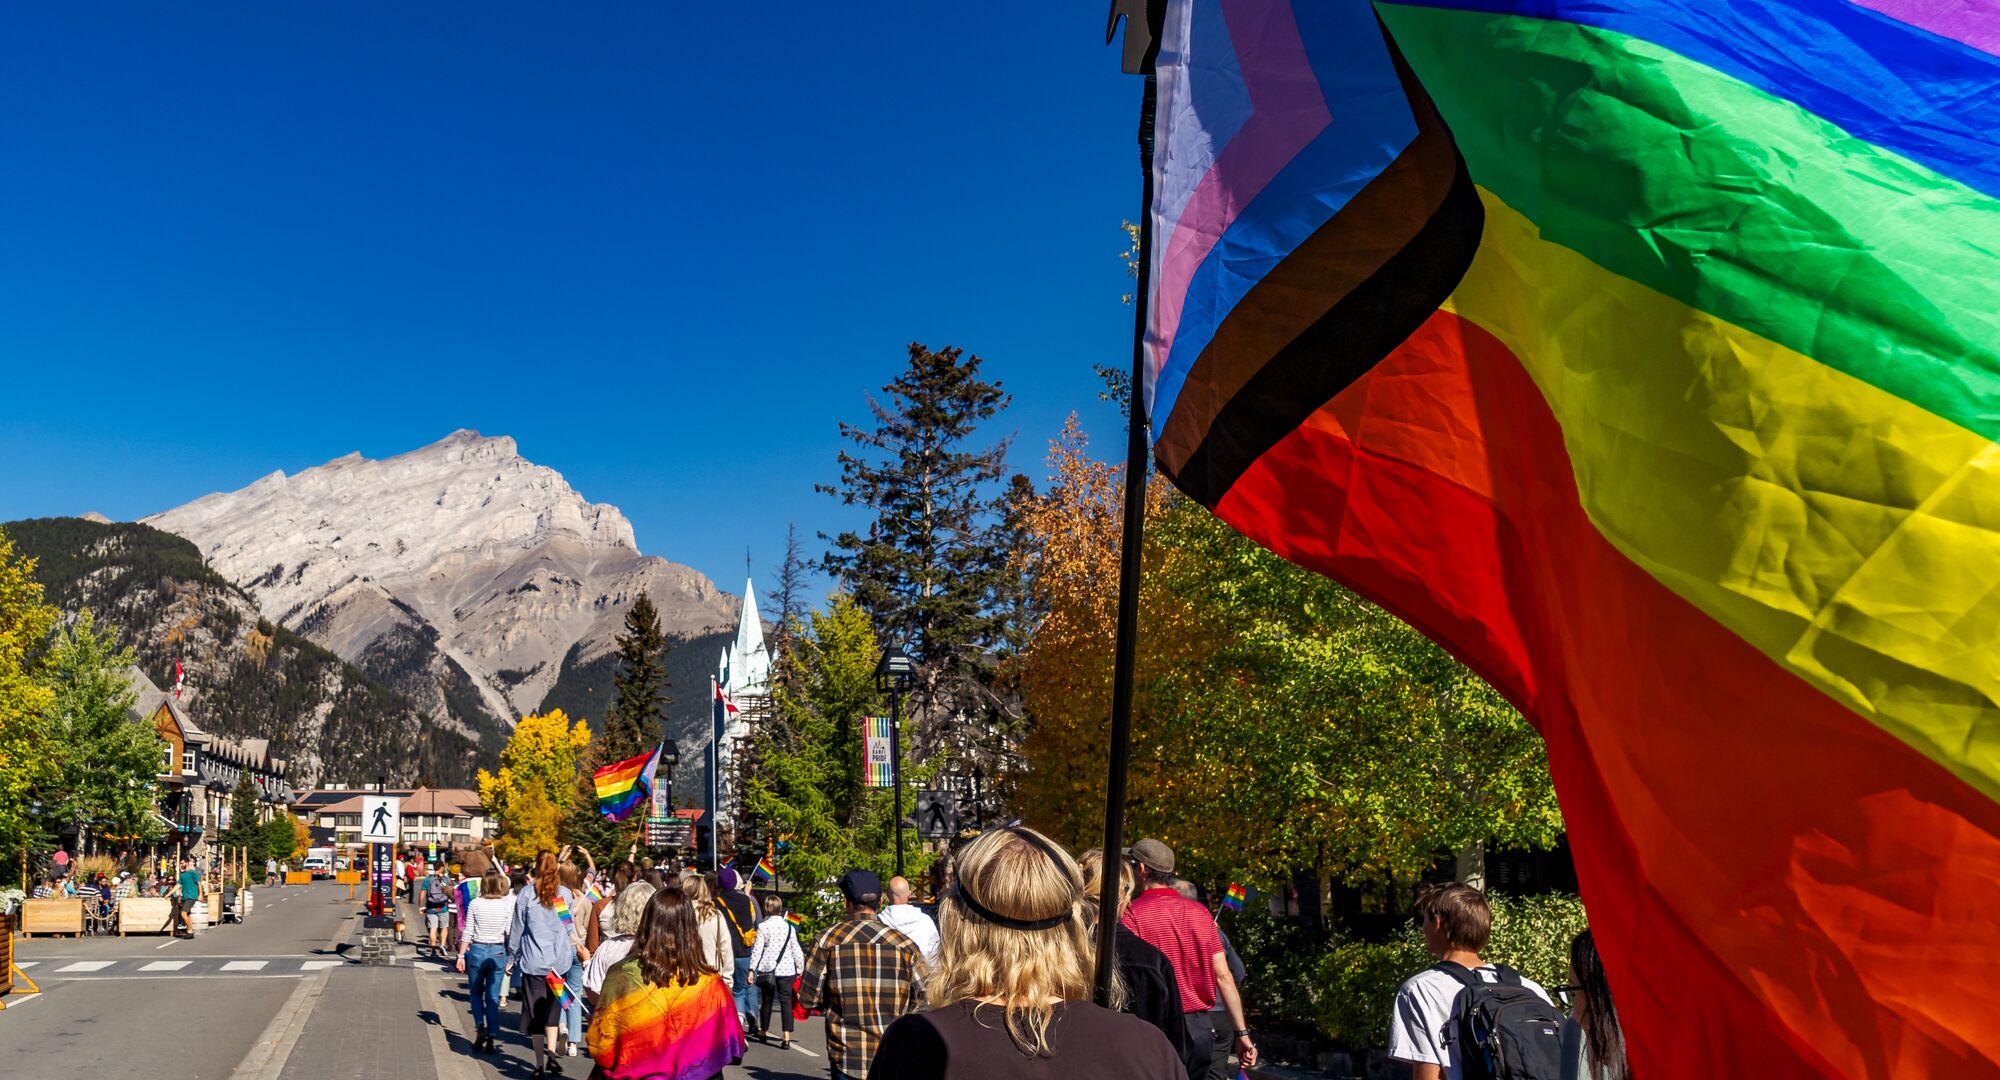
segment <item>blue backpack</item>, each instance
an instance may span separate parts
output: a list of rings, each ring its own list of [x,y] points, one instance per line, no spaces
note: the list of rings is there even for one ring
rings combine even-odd
[[[1452,976],[1463,988],[1454,1012],[1458,1022],[1447,1040],[1453,1044],[1465,1080],[1561,1080],[1561,1014],[1523,981],[1517,970],[1494,964],[1499,981],[1489,982],[1462,965],[1442,961],[1431,969]]]

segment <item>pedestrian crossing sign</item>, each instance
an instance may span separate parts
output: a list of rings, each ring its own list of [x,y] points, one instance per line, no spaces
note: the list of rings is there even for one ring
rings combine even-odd
[[[400,836],[398,799],[384,796],[364,796],[362,800],[361,842],[395,844]]]

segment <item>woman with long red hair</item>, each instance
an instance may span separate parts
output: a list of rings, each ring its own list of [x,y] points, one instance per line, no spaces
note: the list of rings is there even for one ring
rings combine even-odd
[[[566,994],[581,995],[581,987],[570,987],[565,978],[577,961],[586,957],[571,928],[583,906],[579,896],[560,884],[557,857],[545,849],[536,856],[531,882],[517,895],[509,942],[509,962],[523,974],[524,987],[522,1028],[530,1037],[536,1060],[533,1077],[561,1076],[560,1060],[551,1052],[556,1043],[562,998]]]

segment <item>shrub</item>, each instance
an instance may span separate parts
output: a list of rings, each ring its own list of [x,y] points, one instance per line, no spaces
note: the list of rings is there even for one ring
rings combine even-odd
[[[1420,928],[1413,922],[1404,924],[1389,940],[1380,942],[1336,940],[1318,961],[1314,1013],[1320,1033],[1352,1050],[1385,1047],[1389,1018],[1396,990],[1405,979],[1436,962],[1424,947]],[[1510,966],[1549,989],[1566,982],[1570,941],[1588,925],[1581,900],[1574,895],[1552,894],[1523,897],[1492,893],[1489,898],[1494,914],[1493,935],[1481,959]]]
[[[1258,1028],[1311,1032],[1317,1025],[1314,988],[1320,957],[1325,948],[1323,941],[1296,922],[1275,918],[1258,905],[1241,912],[1222,911],[1218,921],[1246,968],[1241,989],[1245,1011]]]

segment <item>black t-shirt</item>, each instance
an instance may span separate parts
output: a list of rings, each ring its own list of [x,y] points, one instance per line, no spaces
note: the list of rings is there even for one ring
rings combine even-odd
[[[1116,928],[1115,951],[1120,974],[1128,994],[1125,1011],[1160,1030],[1178,1056],[1187,1059],[1186,1032],[1181,1001],[1171,962],[1160,950],[1121,924]],[[1209,1048],[1203,1046],[1202,1051],[1205,1058]]]
[[[724,890],[717,900],[718,904],[727,914],[732,936],[732,944],[738,958],[748,960],[750,943],[743,940],[743,935],[753,932],[757,925],[755,909],[750,899],[738,890]]]
[[[963,1078],[1010,1080],[1186,1080],[1184,1065],[1160,1031],[1136,1017],[1107,1010],[1086,1001],[1057,1004],[1047,1035],[1053,1056],[1029,1056],[1014,1044],[1006,1029],[1003,1007],[963,1002],[945,1008],[902,1017],[887,1028],[869,1071],[867,1080],[957,1080]]]

